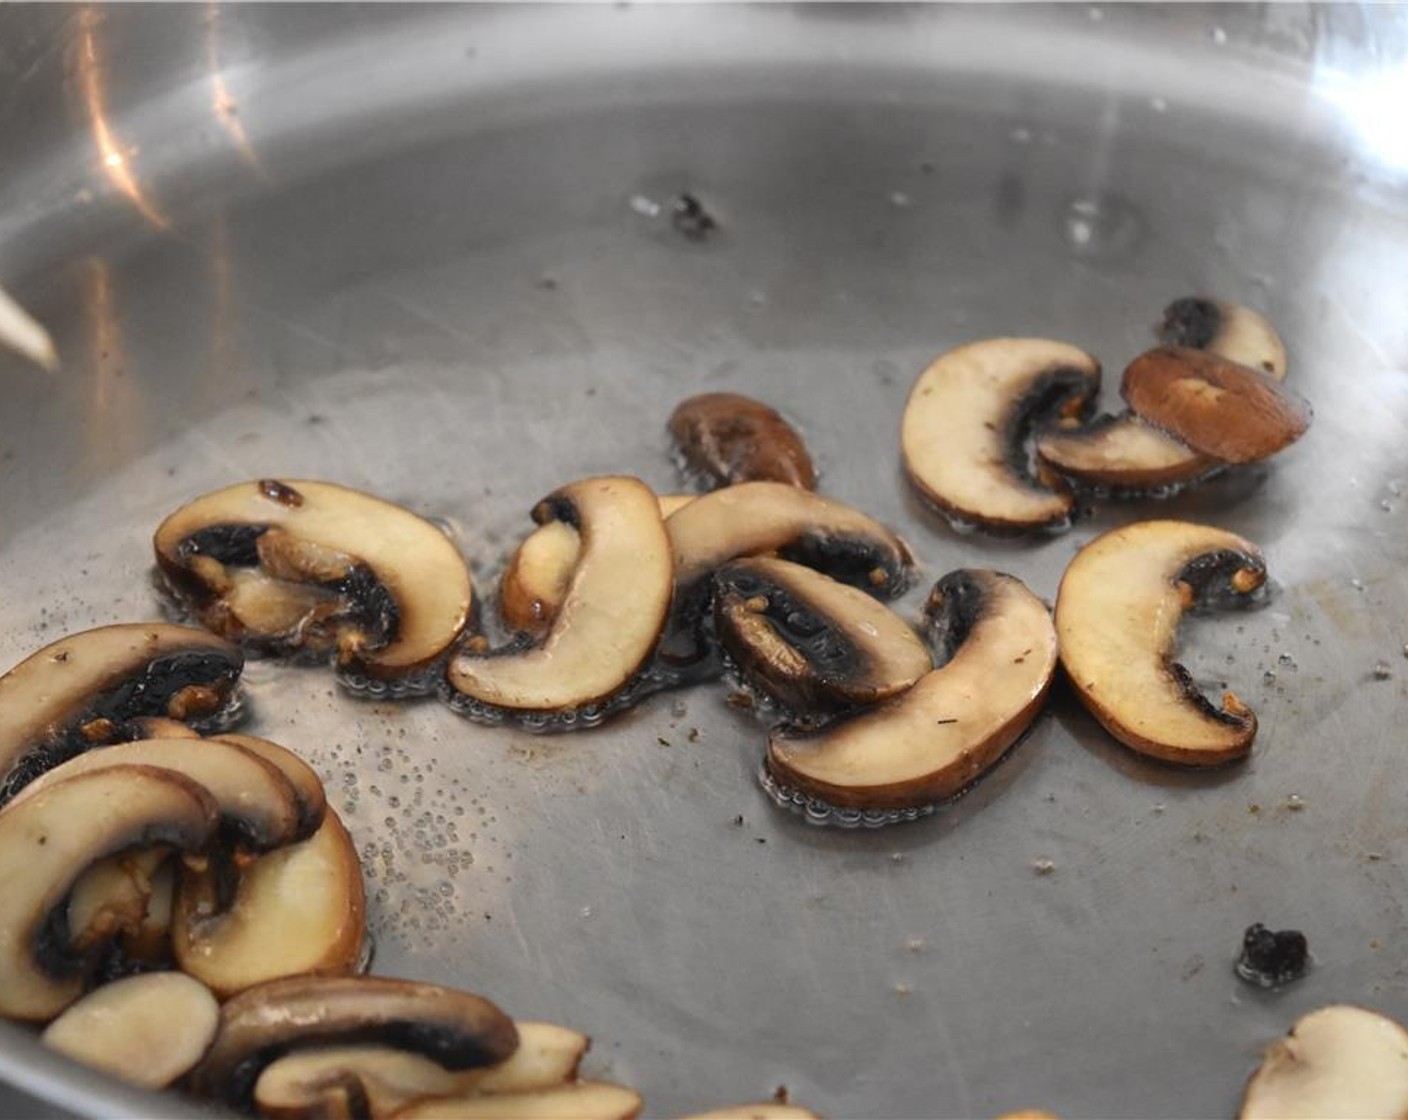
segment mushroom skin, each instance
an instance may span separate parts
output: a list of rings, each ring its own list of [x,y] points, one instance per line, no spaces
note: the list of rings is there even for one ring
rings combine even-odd
[[[221,728],[238,714],[236,690],[245,658],[236,646],[201,630],[159,622],[105,626],[69,635],[29,656],[0,678],[0,806],[46,770],[91,748],[141,733],[134,726],[146,717],[160,717]]]
[[[1060,425],[1038,434],[1037,452],[1052,468],[1082,484],[1116,495],[1166,497],[1223,469],[1226,463],[1200,453],[1130,411],[1117,416],[1104,415],[1083,426]],[[1157,333],[1162,345],[1201,349],[1260,370],[1279,381],[1286,377],[1287,357],[1283,343],[1268,322],[1254,310],[1232,303],[1192,297],[1176,300],[1165,308]]]
[[[1199,692],[1186,669],[1172,659],[1177,630],[1184,611],[1193,606],[1232,607],[1255,605],[1267,577],[1265,561],[1257,547],[1240,536],[1215,527],[1180,521],[1159,520],[1134,523],[1108,532],[1088,543],[1072,560],[1061,582],[1055,613],[1063,668],[1082,702],[1113,737],[1138,752],[1163,761],[1186,766],[1214,766],[1238,760],[1249,752],[1257,730],[1256,715],[1229,692],[1218,709]]]
[[[1100,365],[1093,357],[1073,346],[1046,339],[996,338],[970,343],[942,354],[919,376],[906,403],[901,424],[902,463],[907,477],[920,496],[958,528],[978,527],[1003,534],[1068,528],[1077,500],[1068,485],[1029,453],[1028,443],[1036,425],[1053,414],[1078,419],[1088,418],[1100,386]]]
[[[729,392],[710,392],[687,398],[675,408],[667,425],[685,473],[702,481],[707,489],[753,481],[773,481],[814,491],[816,476],[810,455],[800,435],[776,410],[752,398]]]
[[[933,667],[931,657],[920,639],[899,616],[863,592],[803,566],[773,557],[740,558],[716,571],[713,578],[715,635],[734,666],[747,683],[783,707],[795,722],[881,701],[906,690]]]
[[[472,592],[469,571],[453,542],[434,524],[393,503],[333,483],[266,479],[241,483],[200,496],[167,517],[153,537],[157,564],[169,587],[210,630],[264,653],[332,655],[342,683],[355,690],[403,695],[433,691],[441,664],[468,622]]]
[[[1349,1120],[1402,1120],[1408,1116],[1408,1032],[1399,1023],[1379,1013],[1351,1005],[1331,1005],[1298,1018],[1286,1037],[1265,1050],[1262,1063],[1245,1085],[1238,1120],[1326,1120],[1333,1117]]]
[[[358,970],[365,943],[365,889],[362,870],[353,840],[337,814],[328,807],[317,831],[310,838],[264,854],[236,869],[213,862],[202,868],[181,868],[170,919],[171,950],[179,967],[211,988],[222,999],[267,981],[298,974],[347,974]]]
[[[97,963],[97,946],[80,954],[69,944],[66,903],[75,880],[95,862],[126,851],[166,845],[185,853],[202,852],[215,838],[219,825],[219,806],[198,784],[173,772],[150,767],[124,766],[80,774],[47,788],[0,812],[0,971],[0,1016],[43,1022],[54,1017],[82,994],[87,978]]]
[[[1162,346],[1138,356],[1124,371],[1120,392],[1135,413],[1197,451],[1227,463],[1243,464],[1267,458],[1303,436],[1313,418],[1310,404],[1269,375],[1206,350]]]
[[[216,1040],[189,1078],[190,1092],[238,1109],[250,1110],[258,1077],[270,1063],[282,1056],[305,1048],[369,1044],[386,1046],[429,1058],[447,1070],[456,1071],[502,1062],[518,1048],[518,1034],[512,1019],[484,997],[435,985],[381,977],[323,977],[295,976],[247,989],[223,1004]]]
[[[197,1063],[215,1035],[220,1007],[210,992],[197,981],[179,972],[158,972],[122,979],[93,991],[70,1006],[44,1030],[40,1040],[48,1047],[131,1084],[154,1090],[168,1087]]]
[[[959,569],[938,580],[924,609],[937,667],[899,696],[815,733],[799,734],[786,726],[770,733],[763,771],[764,787],[782,807],[799,811],[816,823],[875,826],[916,818],[942,800],[958,795],[991,768],[1022,736],[1044,704],[1057,662],[1056,634],[1048,607],[1013,576],[987,570]]]
[[[553,520],[539,526],[523,540],[511,556],[500,579],[499,594],[500,615],[505,626],[512,632],[535,636],[546,634],[559,612],[571,583],[572,574],[581,554],[580,534],[567,521]],[[666,518],[693,499],[693,495],[672,495],[659,495],[660,514]]]
[[[450,662],[442,695],[459,713],[490,724],[511,716],[528,731],[563,731],[593,726],[633,701],[644,683],[644,673],[663,631],[673,596],[671,545],[655,494],[641,481],[629,476],[605,476],[578,481],[555,491],[536,505],[532,517],[541,524],[563,520],[580,534],[581,548],[567,593],[547,633],[530,647],[519,641],[502,650],[482,652],[471,645],[461,649]]]

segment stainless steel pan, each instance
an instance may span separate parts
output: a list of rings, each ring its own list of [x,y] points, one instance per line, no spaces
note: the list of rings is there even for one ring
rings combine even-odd
[[[1312,1006],[1352,1000],[1407,1018],[1404,737],[1408,628],[1408,314],[1408,76],[1401,11],[1366,7],[212,7],[0,9],[0,279],[54,329],[65,365],[52,379],[0,361],[0,659],[7,665],[68,629],[154,616],[149,537],[164,512],[206,488],[271,473],[343,480],[449,520],[486,592],[538,496],[573,476],[621,470],[673,487],[662,424],[677,399],[704,388],[736,388],[778,405],[802,426],[823,471],[822,488],[898,526],[922,557],[927,581],[959,564],[1001,566],[1050,597],[1073,550],[1103,528],[1151,514],[1206,518],[1262,544],[1280,590],[1265,611],[1191,625],[1185,659],[1202,682],[1229,682],[1260,712],[1261,732],[1248,765],[1201,777],[1152,766],[1116,746],[1065,696],[994,776],[926,822],[873,833],[820,831],[774,809],[755,783],[763,729],[712,686],[658,697],[599,732],[546,739],[469,725],[435,702],[386,707],[350,699],[320,669],[250,668],[255,727],[315,761],[363,846],[378,970],[485,991],[514,1014],[564,1021],[596,1037],[590,1069],[641,1087],[653,1116],[771,1094],[778,1085],[831,1116],[981,1116],[1033,1104],[1067,1115],[1225,1116],[1261,1047]],[[1311,435],[1279,459],[1166,503],[1106,505],[1064,537],[1017,543],[956,536],[913,501],[897,472],[897,422],[910,380],[941,349],[992,333],[1051,335],[1091,349],[1113,374],[1146,345],[1162,305],[1195,291],[1256,305],[1285,332],[1293,384],[1317,405]],[[0,1076],[78,1114],[147,1116],[190,1112],[83,1073],[4,1026]],[[1315,970],[1282,994],[1248,990],[1230,969],[1244,926],[1258,920],[1307,932]],[[719,220],[717,235],[693,242],[671,226],[670,201],[687,190]]]

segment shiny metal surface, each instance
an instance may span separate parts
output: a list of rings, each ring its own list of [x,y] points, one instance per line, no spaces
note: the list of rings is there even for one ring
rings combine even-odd
[[[479,989],[519,1016],[557,1019],[595,1036],[587,1069],[640,1087],[654,1116],[771,1094],[778,1085],[829,1116],[983,1116],[1026,1105],[1070,1115],[1214,1116],[1230,1114],[1259,1048],[1314,1005],[1353,1000],[1408,1019],[1402,724],[1407,691],[1408,161],[1402,15],[1389,8],[283,7],[0,8],[0,279],[53,329],[66,366],[50,379],[0,356],[0,659],[7,665],[70,628],[154,616],[149,535],[164,513],[199,491],[256,475],[326,476],[448,519],[485,593],[538,496],[571,477],[622,469],[672,488],[663,422],[678,398],[704,388],[734,388],[777,404],[804,428],[825,489],[900,528],[925,562],[909,611],[935,576],[957,565],[996,565],[1050,597],[1073,550],[1105,527],[1148,515],[1204,517],[1261,543],[1279,590],[1266,610],[1191,624],[1185,657],[1199,681],[1230,684],[1261,716],[1255,756],[1239,769],[1194,776],[1147,764],[1113,744],[1064,694],[996,774],[929,820],[872,834],[816,830],[773,809],[754,780],[764,732],[711,686],[658,697],[598,732],[547,739],[473,726],[434,702],[382,707],[341,695],[325,671],[252,665],[253,730],[294,746],[320,768],[364,851],[377,970]],[[1167,300],[1192,291],[1251,303],[1284,330],[1294,385],[1317,406],[1310,436],[1275,461],[1166,503],[1105,505],[1065,536],[1019,543],[956,536],[917,505],[899,477],[896,427],[910,381],[943,348],[992,333],[1047,334],[1091,349],[1113,383]],[[43,1053],[22,1030],[0,1026],[0,1077],[88,1116],[184,1114],[190,1105],[129,1093]],[[1306,931],[1316,968],[1282,994],[1247,989],[1230,965],[1251,921]],[[696,243],[671,228],[669,202],[687,189],[719,219],[719,233]]]

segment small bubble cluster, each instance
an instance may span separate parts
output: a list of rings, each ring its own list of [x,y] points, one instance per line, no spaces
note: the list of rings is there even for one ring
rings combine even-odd
[[[759,769],[758,777],[763,789],[779,807],[802,817],[808,824],[846,829],[876,829],[895,824],[910,822],[933,814],[936,806],[932,804],[918,807],[887,809],[855,809],[836,806],[776,781],[765,765]]]

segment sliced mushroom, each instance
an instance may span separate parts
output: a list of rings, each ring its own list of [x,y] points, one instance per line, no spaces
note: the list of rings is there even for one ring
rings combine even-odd
[[[365,897],[362,873],[354,843],[337,814],[329,807],[317,832],[309,839],[268,853],[239,868],[236,882],[226,881],[228,870],[215,863],[205,868],[182,868],[174,903],[171,927],[172,947],[178,966],[213,989],[222,998],[277,978],[304,973],[345,974],[357,969],[363,950]]]
[[[434,671],[465,627],[471,602],[471,580],[464,562],[452,541],[434,524],[392,503],[328,482],[262,480],[238,484],[197,498],[168,517],[155,533],[156,560],[171,587],[210,629],[240,643],[276,653],[335,651],[336,663],[347,684],[372,690],[427,691],[434,687]]]
[[[513,1021],[484,997],[428,984],[378,977],[319,977],[300,976],[275,981],[245,990],[223,1005],[217,1039],[189,1080],[192,1093],[247,1110],[252,1104],[255,1084],[264,1068],[282,1055],[306,1048],[365,1044],[382,1045],[428,1057],[448,1070],[457,1071],[501,1062],[515,1051],[518,1039]]]
[[[901,696],[815,734],[796,734],[785,728],[770,734],[765,769],[780,802],[822,819],[833,808],[883,813],[924,808],[961,792],[995,764],[1029,727],[1046,698],[1056,663],[1056,636],[1048,608],[1015,577],[984,570],[963,569],[949,573],[936,583],[925,609],[939,665]]]
[[[1038,435],[1037,450],[1042,459],[1063,474],[1080,482],[1127,493],[1172,492],[1223,467],[1221,461],[1200,453],[1128,411],[1120,416],[1103,416],[1084,426],[1058,427]],[[1174,302],[1165,309],[1158,333],[1162,344],[1200,349],[1261,370],[1278,381],[1284,379],[1287,367],[1285,347],[1264,317],[1241,305],[1188,297]]]
[[[128,765],[146,766],[175,771],[202,786],[219,804],[223,823],[249,851],[268,851],[299,839],[300,810],[291,784],[277,767],[235,743],[218,740],[158,739],[123,743],[98,749],[76,757],[38,777],[10,803],[16,806],[74,775]]]
[[[379,1120],[422,1098],[522,1092],[547,1088],[572,1080],[589,1040],[578,1032],[548,1023],[519,1022],[519,1048],[505,1062],[454,1074],[424,1056],[382,1046],[336,1047],[298,1051],[268,1065],[256,1083],[255,1098],[260,1114],[280,1120],[299,1120],[303,1118],[366,1117]]]
[[[634,1120],[643,1109],[643,1100],[635,1090],[609,1083],[592,1081],[580,1081],[550,1088],[511,1094],[430,1099],[412,1104],[395,1114],[397,1120]]]
[[[1251,604],[1267,578],[1264,560],[1254,544],[1223,529],[1186,522],[1162,520],[1141,522],[1111,531],[1088,543],[1069,564],[1060,587],[1055,614],[1063,667],[1082,702],[1111,734],[1136,751],[1169,762],[1193,766],[1217,765],[1241,758],[1249,751],[1257,729],[1256,716],[1230,692],[1219,710],[1196,689],[1187,670],[1172,660],[1179,622],[1185,610],[1196,604],[1230,606]]]
[[[1336,1005],[1319,1009],[1298,1019],[1287,1036],[1267,1049],[1260,1066],[1245,1087],[1239,1120],[1404,1120],[1408,1115],[1408,1032],[1398,1023],[1378,1013],[1356,1006]]]
[[[1308,428],[1313,414],[1308,403],[1267,374],[1207,351],[1163,346],[1140,355],[1125,369],[1120,390],[1126,401],[1136,414],[1199,452],[1228,463],[1245,463],[1265,459],[1301,437]]]
[[[184,852],[201,851],[214,839],[219,822],[218,805],[199,785],[170,771],[131,766],[80,774],[6,808],[0,815],[0,967],[0,1016],[41,1021],[54,1017],[82,994],[87,973],[95,962],[95,953],[76,953],[66,940],[66,903],[75,880],[95,862],[125,851],[165,844]]]
[[[835,712],[884,700],[906,690],[933,667],[929,652],[911,628],[891,610],[859,590],[803,566],[776,558],[756,557],[737,560],[716,571],[713,582],[715,629],[719,642],[744,678],[797,717]]]
[[[411,1102],[428,1097],[454,1096],[460,1089],[458,1076],[424,1055],[390,1047],[365,1045],[297,1050],[268,1064],[258,1078],[253,1095],[258,1115],[276,1120],[382,1120]]]
[[[749,482],[704,494],[671,515],[666,523],[675,559],[675,577],[682,597],[720,566],[740,557],[773,552],[882,597],[894,597],[904,590],[912,560],[909,549],[898,537],[872,518],[846,505],[788,485],[772,482]]]
[[[751,481],[773,481],[811,490],[815,488],[815,472],[806,446],[797,431],[775,410],[754,399],[734,393],[712,392],[688,398],[675,408],[667,425],[686,473],[700,479],[709,489]]]
[[[1103,416],[1089,423],[1068,428],[1057,426],[1038,435],[1036,445],[1039,456],[1055,470],[1088,486],[1108,488],[1118,493],[1142,494],[1164,490],[1170,493],[1223,467],[1219,461],[1191,450],[1183,443],[1131,413]]]
[[[806,1108],[788,1103],[771,1101],[725,1107],[691,1115],[680,1120],[820,1120],[817,1114]]]
[[[197,981],[177,972],[163,972],[131,977],[103,986],[73,1004],[48,1026],[41,1037],[45,1045],[81,1063],[143,1088],[160,1089],[168,1086],[196,1065],[215,1036],[220,1007],[209,991]]]
[[[130,723],[147,716],[217,724],[230,712],[244,657],[236,647],[201,630],[159,623],[111,625],[70,635],[36,652],[0,678],[0,805],[41,773],[91,747],[131,736]]]
[[[1079,418],[1088,415],[1100,385],[1100,363],[1073,346],[1051,340],[999,338],[972,343],[945,353],[921,374],[910,394],[902,419],[901,440],[904,470],[921,495],[953,522],[1002,531],[1064,528],[1075,510],[1075,497],[1066,485],[1032,457],[1027,443],[1036,423],[1053,414]]]
[[[533,729],[564,729],[598,722],[642,672],[659,640],[669,611],[673,588],[670,544],[654,493],[638,479],[611,475],[573,483],[546,497],[533,511],[537,522],[563,521],[577,528],[582,546],[565,599],[547,634],[529,650],[480,653],[465,648],[452,659],[447,676],[452,704],[469,716],[494,721],[511,714]]]
[[[1157,333],[1161,345],[1206,350],[1238,363],[1260,370],[1278,381],[1284,380],[1287,370],[1287,354],[1282,340],[1268,321],[1256,311],[1238,304],[1199,297],[1187,297],[1174,301],[1165,308]]]
[[[531,635],[546,634],[560,611],[581,553],[580,535],[574,526],[565,521],[555,520],[542,525],[529,534],[511,556],[500,582],[500,613],[505,626],[511,631]],[[658,499],[662,517],[667,517],[693,499],[693,495],[660,495]]]
[[[590,1045],[589,1037],[573,1029],[546,1022],[521,1021],[517,1024],[519,1048],[507,1059],[497,1064],[459,1074],[461,1089],[486,1094],[507,1094],[548,1088],[575,1078],[581,1061]]]

